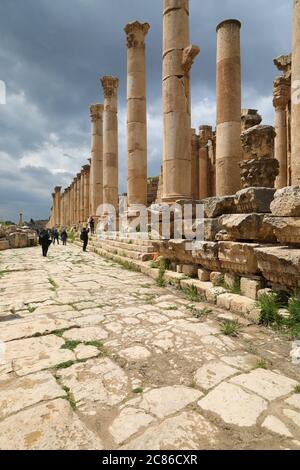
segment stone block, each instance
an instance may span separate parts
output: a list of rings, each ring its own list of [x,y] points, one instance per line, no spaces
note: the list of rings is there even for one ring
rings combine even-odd
[[[257,258],[259,268],[263,275],[269,282],[279,286],[293,288],[300,288],[300,249],[283,246],[268,246],[264,247],[256,248],[255,251]]]
[[[239,277],[237,275],[230,273],[226,273],[224,276],[224,284],[230,288],[234,288],[237,284],[239,281]]]
[[[216,218],[224,214],[231,214],[235,213],[235,200],[234,196],[225,196],[223,197],[213,197],[201,200],[200,203],[204,205],[204,218]]]
[[[6,250],[10,248],[9,241],[5,239],[1,239],[3,240],[0,240],[0,251],[2,251]]]
[[[256,274],[259,272],[255,250],[255,248],[259,248],[261,246],[259,244],[249,243],[227,242],[219,242],[219,258],[222,269],[227,270],[241,274]]]
[[[236,213],[270,213],[271,211],[270,206],[272,201],[273,201],[276,190],[271,188],[261,188],[251,187],[242,190],[235,194]]]
[[[292,187],[288,187],[278,190],[275,194],[273,202],[271,204],[271,211],[274,216],[279,217],[300,217],[300,186],[294,186]]]
[[[192,277],[197,276],[198,272],[198,266],[194,265],[183,265],[182,268],[182,274],[187,276]]]
[[[282,244],[300,245],[300,217],[282,217],[266,216],[264,219],[264,224],[272,229],[275,237]]]
[[[258,280],[246,278],[242,277],[240,281],[240,286],[241,294],[253,300],[257,300],[257,296],[259,291],[262,287],[262,280]]]
[[[220,218],[220,222],[222,229],[226,231],[231,240],[240,241],[250,241],[276,242],[276,237],[274,236],[272,227],[265,224],[264,223],[265,214],[251,213],[253,214],[246,214],[224,215]]]
[[[226,293],[226,291],[224,288],[220,287],[213,287],[206,290],[206,298],[209,303],[211,303],[216,304],[218,297],[219,296]]]
[[[198,279],[201,281],[205,282],[210,281],[210,271],[203,269],[198,269]]]

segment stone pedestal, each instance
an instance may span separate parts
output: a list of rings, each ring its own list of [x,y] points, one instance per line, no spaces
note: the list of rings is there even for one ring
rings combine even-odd
[[[241,23],[236,20],[226,20],[219,24],[217,28],[217,122],[216,165],[216,192],[217,196],[223,196],[233,194],[239,190],[241,185],[239,163],[242,158],[242,152],[240,139],[241,129],[241,73],[240,50],[240,33]]]
[[[163,201],[173,203],[178,199],[191,197],[191,140],[190,136],[191,122],[190,81],[190,72],[193,62],[199,51],[198,46],[191,46],[189,40],[189,0],[164,0],[163,27],[163,102],[164,124],[163,153]]]
[[[127,194],[129,206],[137,204],[147,205],[147,121],[146,98],[146,72],[145,49],[145,38],[151,26],[147,23],[141,23],[136,21],[126,25],[124,30],[127,38],[127,144]]]
[[[274,94],[273,103],[275,110],[275,130],[276,134],[275,141],[275,157],[279,163],[279,174],[276,180],[276,188],[280,189],[288,185],[288,164],[287,157],[288,159],[287,150],[287,110],[286,110],[290,97],[290,80],[284,77],[279,77],[274,82]]]
[[[294,0],[293,9],[293,23],[292,46],[292,74],[291,81],[292,87],[291,128],[291,173],[292,185],[300,185],[300,131],[299,133],[300,126],[300,0]]]
[[[111,205],[117,210],[118,208],[118,129],[117,106],[118,94],[117,96],[119,81],[117,77],[105,76],[101,80],[104,96],[103,130],[103,203]]]
[[[90,108],[90,112],[92,129],[91,150],[90,182],[90,214],[94,217],[96,216],[97,208],[103,204],[103,104],[93,104]]]

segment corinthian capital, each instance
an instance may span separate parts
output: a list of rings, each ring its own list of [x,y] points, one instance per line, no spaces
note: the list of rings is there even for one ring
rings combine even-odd
[[[128,23],[124,29],[125,32],[127,36],[127,47],[130,48],[144,48],[145,46],[144,40],[151,26],[147,23],[142,23],[138,21],[134,22]]]
[[[91,121],[94,122],[98,121],[101,119],[103,112],[104,107],[103,104],[92,104],[90,107],[90,111]]]
[[[115,77],[111,76],[105,76],[101,78],[101,81],[103,89],[104,97],[106,98],[110,98],[116,96],[119,84],[119,79]]]

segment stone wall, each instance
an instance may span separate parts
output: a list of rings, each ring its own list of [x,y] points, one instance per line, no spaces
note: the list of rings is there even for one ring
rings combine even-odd
[[[208,198],[198,202],[204,204],[204,241],[196,242],[191,251],[191,243],[186,240],[172,240],[156,242],[156,248],[162,256],[173,263],[173,269],[181,271],[182,264],[193,266],[193,271],[201,270],[201,278],[205,270],[205,277],[213,282],[228,275],[241,284],[241,289],[245,291],[249,288],[252,296],[256,299],[258,291],[263,288],[270,288],[277,290],[291,291],[295,289],[300,289],[300,187],[287,187],[277,191],[270,188],[245,188],[232,196]]]

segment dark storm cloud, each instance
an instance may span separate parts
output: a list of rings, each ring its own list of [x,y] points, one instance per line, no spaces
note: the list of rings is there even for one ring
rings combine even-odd
[[[137,19],[150,22],[151,28],[147,40],[147,75],[149,118],[149,174],[158,174],[161,158],[161,55],[162,33],[162,0],[0,0],[0,41],[1,79],[6,82],[8,95],[7,106],[0,106],[0,184],[7,189],[0,193],[0,218],[6,213],[12,219],[19,211],[17,204],[21,200],[28,202],[28,217],[47,217],[50,203],[50,191],[55,184],[67,185],[71,175],[77,173],[88,157],[90,140],[89,104],[102,101],[99,77],[106,74],[117,75],[120,79],[120,149],[121,191],[125,190],[125,129],[126,83],[126,53],[124,27],[127,22]],[[193,126],[214,122],[216,34],[215,29],[219,21],[230,17],[242,20],[243,105],[247,107],[258,106],[268,121],[272,120],[272,82],[277,73],[272,61],[275,56],[290,51],[290,34],[292,2],[279,0],[191,0],[191,42],[200,45],[201,53],[193,69]],[[13,168],[16,185],[20,179],[23,185],[21,194],[14,192],[9,166]],[[43,181],[43,187],[37,182],[38,178]]]

